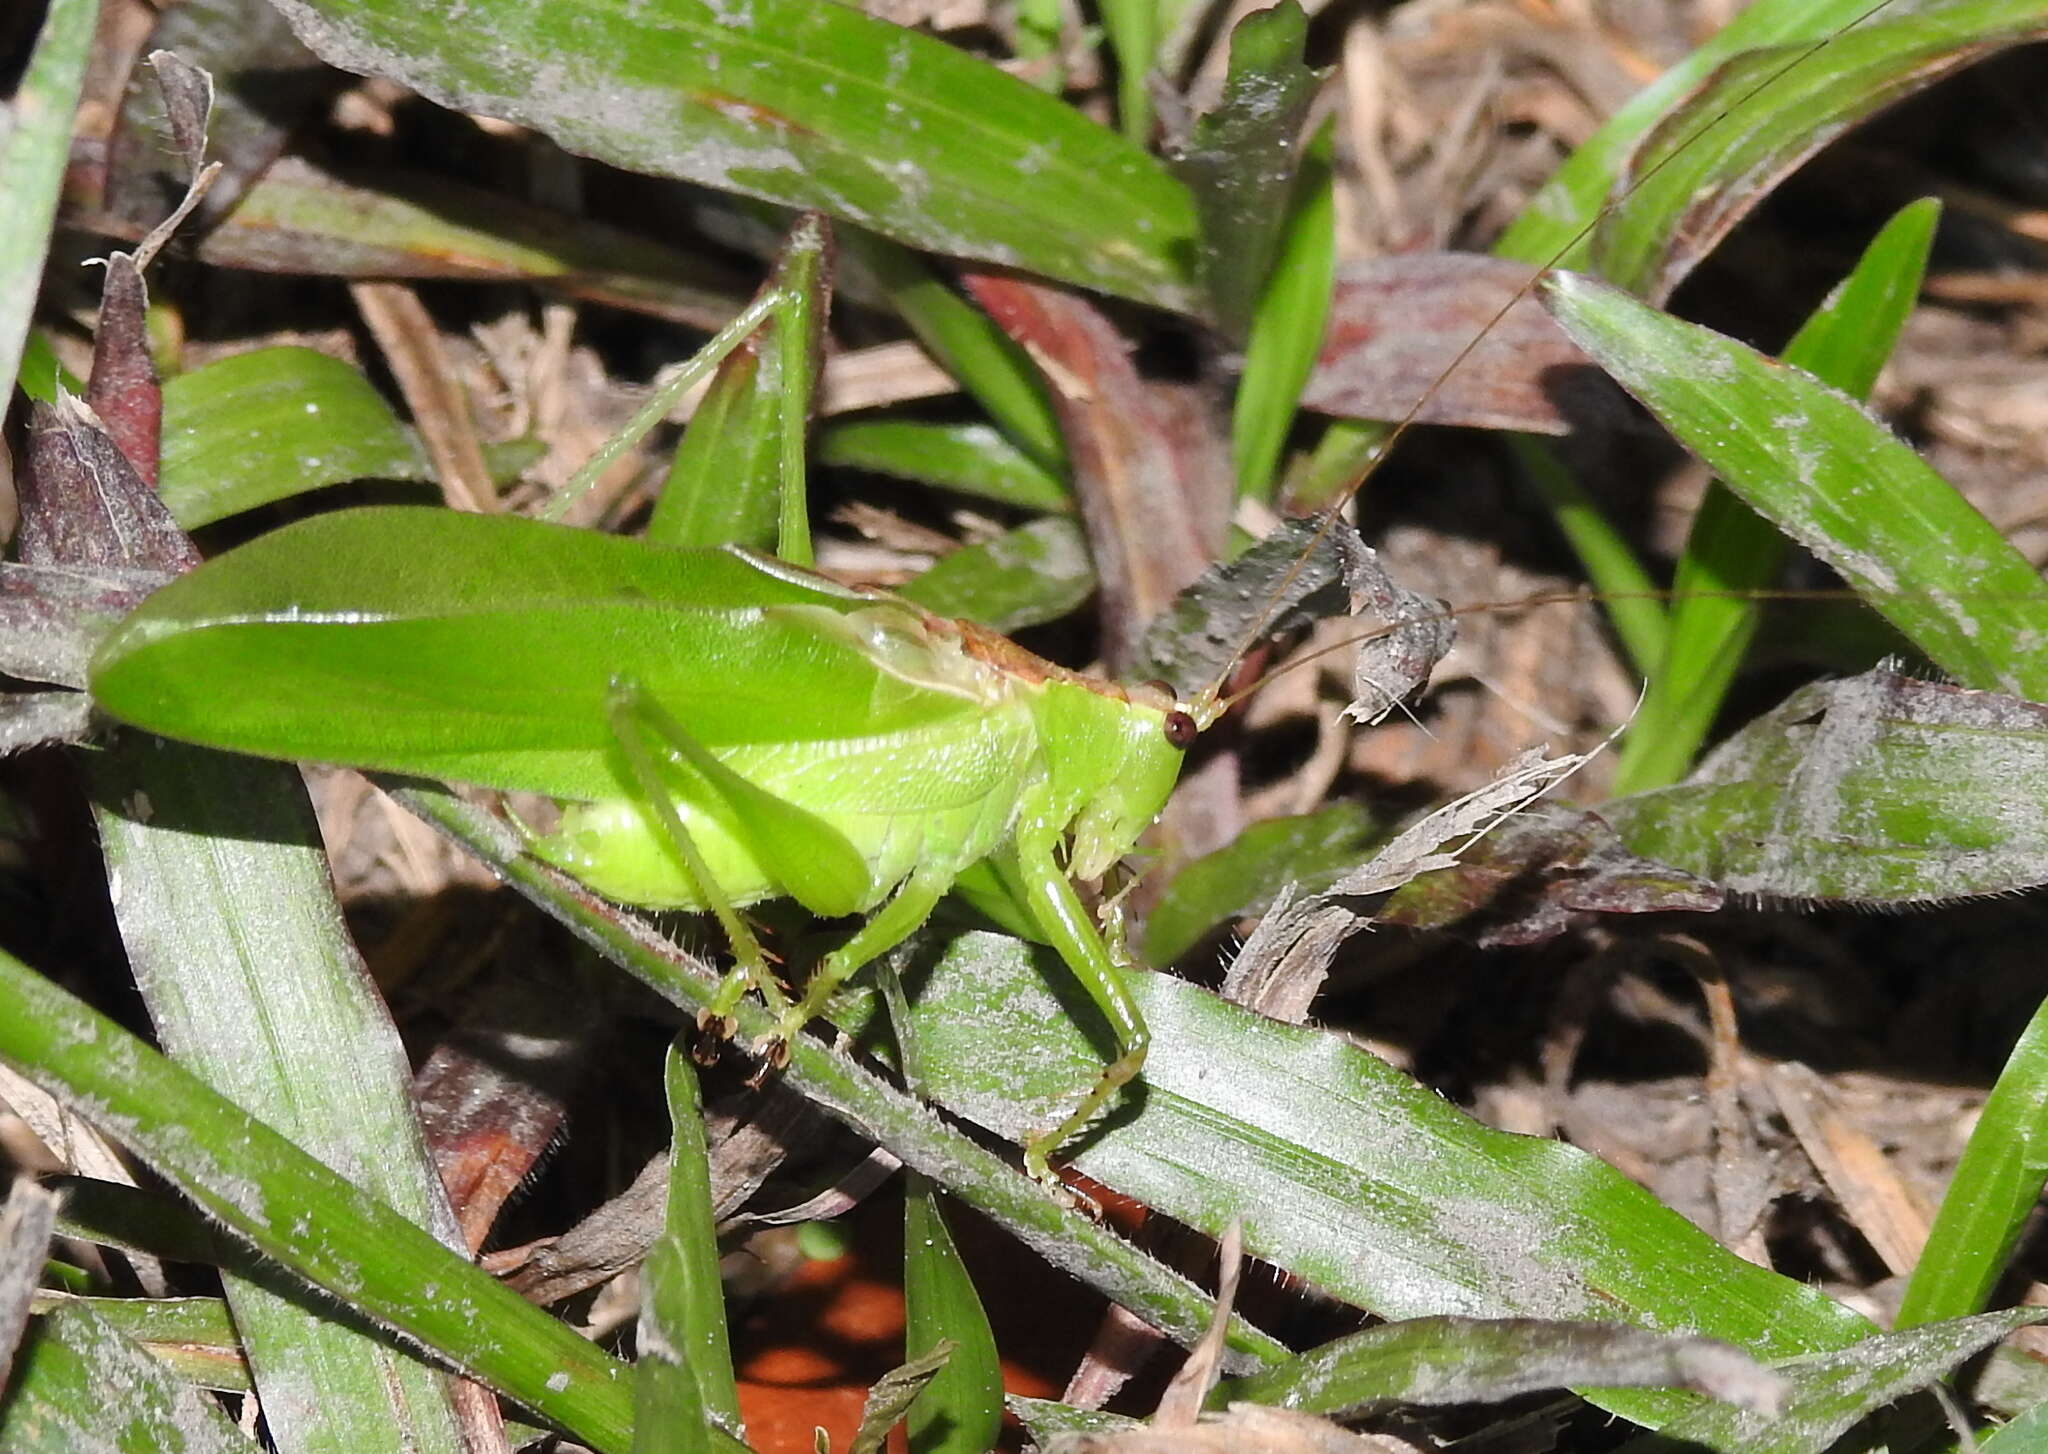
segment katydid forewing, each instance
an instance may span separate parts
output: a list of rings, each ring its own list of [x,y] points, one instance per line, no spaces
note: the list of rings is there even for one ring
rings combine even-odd
[[[540,791],[577,804],[536,851],[624,902],[731,910],[781,894],[821,913],[873,913],[782,1017],[785,1035],[801,1028],[841,977],[917,928],[941,893],[970,871],[1006,879],[1112,1021],[1120,1053],[1077,1110],[1026,1148],[1033,1171],[1141,1066],[1146,1041],[1112,958],[1072,887],[1128,852],[1172,788],[1182,737],[1212,715],[1213,690],[1191,704],[1066,673],[974,629],[740,553],[666,551],[518,522],[359,512],[288,528],[168,589],[106,642],[94,673],[95,695],[111,715],[176,736],[279,757],[307,757]],[[756,957],[726,990],[780,995]]]

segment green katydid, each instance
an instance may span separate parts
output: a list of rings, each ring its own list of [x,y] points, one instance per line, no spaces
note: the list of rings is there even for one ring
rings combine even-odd
[[[633,905],[714,910],[742,959],[713,1004],[728,1011],[752,982],[780,1012],[780,1035],[795,1035],[847,976],[912,933],[959,878],[986,860],[1107,1016],[1119,1050],[1074,1112],[1025,1147],[1033,1174],[1143,1065],[1148,1036],[1112,956],[1070,880],[1096,877],[1129,852],[1172,790],[1184,748],[1208,715],[1158,687],[1122,688],[1059,668],[972,624],[941,619],[883,593],[853,589],[741,549],[673,549],[517,518],[388,507],[326,514],[272,533],[163,588],[103,642],[91,678],[96,703],[114,718],[172,737],[261,756],[319,760],[552,795],[571,804],[534,850],[605,895]],[[822,915],[872,915],[814,974],[801,1001],[784,999],[735,909],[783,895]]]

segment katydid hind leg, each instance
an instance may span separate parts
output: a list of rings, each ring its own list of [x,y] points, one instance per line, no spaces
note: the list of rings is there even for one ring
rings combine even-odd
[[[609,726],[629,783],[635,788],[638,807],[658,826],[665,842],[725,932],[738,962],[726,976],[700,1017],[700,1024],[726,1035],[733,1010],[750,985],[758,989],[771,1010],[787,1011],[788,1001],[770,969],[757,938],[716,879],[678,812],[648,745],[648,737],[671,730],[668,724],[650,720],[650,704],[638,684],[622,679],[614,682],[606,706]]]
[[[1088,910],[1057,861],[1052,837],[1019,833],[1014,853],[1016,874],[1038,926],[1108,1020],[1119,1050],[1072,1113],[1052,1130],[1027,1138],[1024,1149],[1026,1172],[1048,1185],[1056,1180],[1048,1164],[1048,1155],[1084,1129],[1118,1090],[1137,1075],[1147,1056],[1150,1036],[1139,1009]]]

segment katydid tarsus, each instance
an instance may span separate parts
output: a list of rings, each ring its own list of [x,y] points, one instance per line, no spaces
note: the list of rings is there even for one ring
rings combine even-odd
[[[106,639],[92,671],[94,699],[111,717],[167,736],[263,756],[320,761],[548,795],[566,804],[559,825],[533,839],[535,853],[625,905],[712,911],[727,930],[739,961],[712,1001],[716,1019],[752,987],[777,1011],[778,1037],[797,1035],[850,974],[910,936],[964,877],[999,884],[1064,960],[1110,1023],[1118,1049],[1070,1113],[1026,1142],[1025,1163],[1034,1176],[1143,1067],[1148,1038],[1117,959],[1074,884],[1098,877],[1132,851],[1173,790],[1185,746],[1221,712],[1219,683],[1186,700],[1157,685],[1127,688],[1052,665],[988,631],[743,550],[669,549],[536,521],[416,509],[363,509],[324,515],[273,532],[164,588]],[[775,979],[740,910],[778,896],[825,916],[867,916],[791,1000]]]

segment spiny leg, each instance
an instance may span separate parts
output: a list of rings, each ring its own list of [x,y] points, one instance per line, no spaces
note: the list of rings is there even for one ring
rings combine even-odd
[[[807,1023],[821,1014],[836,989],[863,966],[895,947],[926,922],[955,877],[951,865],[925,865],[914,872],[898,889],[847,941],[822,959],[811,976],[801,1001],[783,1012],[777,1031],[778,1041],[791,1040]]]
[[[607,719],[621,757],[639,794],[639,806],[659,827],[670,850],[727,935],[738,964],[723,979],[698,1020],[703,1027],[724,1026],[751,983],[771,1010],[787,1014],[789,1002],[771,971],[757,939],[716,880],[683,821],[645,738],[670,737],[684,730],[633,681],[619,677],[612,682],[606,701]]]
[[[1111,1024],[1119,1051],[1072,1114],[1053,1129],[1027,1138],[1024,1148],[1025,1169],[1035,1179],[1050,1186],[1057,1181],[1048,1164],[1049,1154],[1087,1126],[1115,1092],[1139,1073],[1149,1049],[1149,1031],[1092,918],[1054,856],[1052,836],[1018,832],[1014,854],[1017,877],[1039,927]]]

